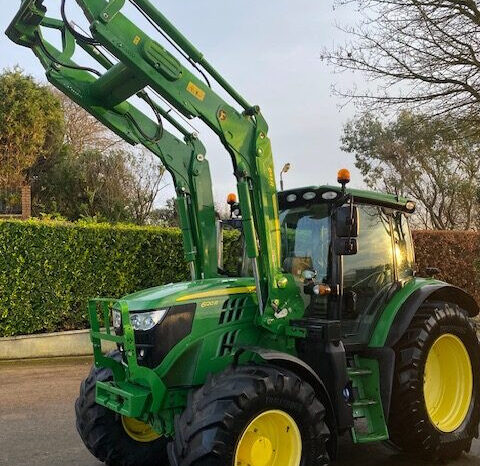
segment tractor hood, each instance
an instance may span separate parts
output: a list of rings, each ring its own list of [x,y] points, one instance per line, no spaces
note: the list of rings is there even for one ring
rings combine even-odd
[[[174,283],[156,287],[145,290],[126,296],[121,300],[127,303],[130,311],[139,311],[156,309],[170,307],[183,304],[202,301],[220,297],[241,294],[250,294],[255,293],[256,288],[253,278],[215,278],[209,279],[178,283]]]

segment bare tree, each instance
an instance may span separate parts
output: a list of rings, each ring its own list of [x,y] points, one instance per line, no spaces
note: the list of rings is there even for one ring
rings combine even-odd
[[[357,25],[341,27],[350,38],[347,43],[333,50],[324,50],[322,56],[338,70],[360,72],[368,80],[363,86],[345,89],[336,86],[336,92],[348,99],[354,99],[370,108],[387,107],[398,104],[435,115],[447,113],[478,118],[480,113],[480,8],[476,0],[334,0],[337,7],[348,4],[356,7],[361,18]]]
[[[64,94],[54,89],[53,91],[61,102],[65,118],[65,143],[72,148],[73,153],[78,154],[92,150],[101,153],[105,153],[113,149],[121,149],[125,142],[82,108],[75,103]]]
[[[427,120],[423,115],[415,115],[403,111],[395,121],[386,123],[368,113],[351,121],[345,126],[342,141],[342,149],[355,155],[357,168],[362,172],[365,182],[369,187],[386,191],[417,201],[417,212],[414,218],[417,227],[429,229],[462,229],[467,230],[480,228],[480,205],[477,197],[480,187],[478,176],[480,169],[480,138],[478,134],[467,137],[463,134],[464,121],[441,118]]]
[[[165,179],[166,169],[157,158],[146,151],[135,154],[129,154],[129,160],[132,174],[131,195],[131,205],[132,213],[135,223],[145,225],[150,219],[158,194],[169,185]]]
[[[149,222],[154,225],[165,227],[179,227],[179,221],[176,200],[175,198],[167,199],[165,205],[152,211],[149,217]]]

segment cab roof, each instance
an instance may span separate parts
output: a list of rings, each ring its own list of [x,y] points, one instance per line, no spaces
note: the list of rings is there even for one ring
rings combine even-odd
[[[394,195],[369,190],[355,189],[347,189],[346,193],[354,197],[355,201],[363,203],[377,205],[410,213],[414,212],[415,208],[415,203],[406,198]],[[284,205],[289,205],[288,196],[293,194],[297,195],[299,201],[306,198],[302,197],[307,193],[316,193],[313,199],[302,201],[313,202],[317,202],[322,199],[332,201],[339,198],[342,192],[342,188],[338,186],[321,185],[323,186],[312,186],[285,190],[278,193],[280,203]],[[332,197],[330,200],[323,197],[325,193],[336,193],[338,197]]]

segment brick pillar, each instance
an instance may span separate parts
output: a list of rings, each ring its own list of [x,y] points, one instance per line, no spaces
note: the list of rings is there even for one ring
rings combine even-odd
[[[23,185],[25,186],[22,186],[22,219],[26,220],[30,218],[31,216],[31,187],[27,185]]]

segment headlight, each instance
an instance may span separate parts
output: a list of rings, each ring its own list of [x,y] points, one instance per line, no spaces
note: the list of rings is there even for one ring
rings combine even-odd
[[[130,319],[133,329],[137,331],[148,331],[161,322],[167,313],[167,309],[163,310],[158,310],[150,312],[130,314]]]

